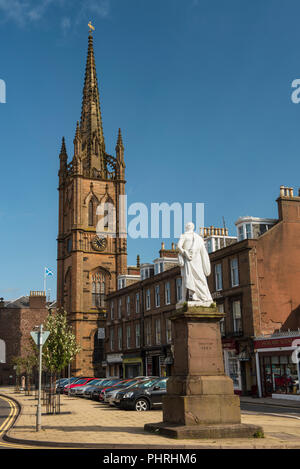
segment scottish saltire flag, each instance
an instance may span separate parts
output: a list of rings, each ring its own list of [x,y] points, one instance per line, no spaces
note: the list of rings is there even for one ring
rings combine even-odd
[[[46,267],[45,268],[45,275],[48,276],[53,276],[54,275],[52,270]]]

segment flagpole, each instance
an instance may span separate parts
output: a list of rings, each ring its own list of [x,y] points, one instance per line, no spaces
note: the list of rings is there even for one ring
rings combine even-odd
[[[46,267],[44,267],[44,292],[46,296]]]

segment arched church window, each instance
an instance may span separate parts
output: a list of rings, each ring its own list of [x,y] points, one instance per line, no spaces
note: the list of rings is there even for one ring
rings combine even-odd
[[[90,226],[94,226],[94,203],[92,199],[91,199],[89,203],[88,210],[88,225]]]
[[[92,306],[95,307],[96,307],[96,283],[94,280],[92,283]]]
[[[106,290],[106,283],[105,274],[101,272],[99,272],[92,275],[92,303],[93,307],[102,308],[105,306]]]

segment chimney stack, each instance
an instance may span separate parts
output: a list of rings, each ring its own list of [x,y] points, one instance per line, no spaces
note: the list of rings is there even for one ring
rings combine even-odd
[[[45,309],[46,307],[46,293],[43,291],[30,291],[29,302],[29,307],[33,309]]]

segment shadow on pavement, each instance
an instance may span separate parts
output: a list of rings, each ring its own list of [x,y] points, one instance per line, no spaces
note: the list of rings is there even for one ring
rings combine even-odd
[[[52,430],[64,432],[115,432],[122,433],[141,434],[145,434],[143,427],[113,427],[96,425],[92,426],[81,426],[67,427],[55,426],[43,425],[43,430]],[[18,426],[18,430],[32,430],[32,426]]]

